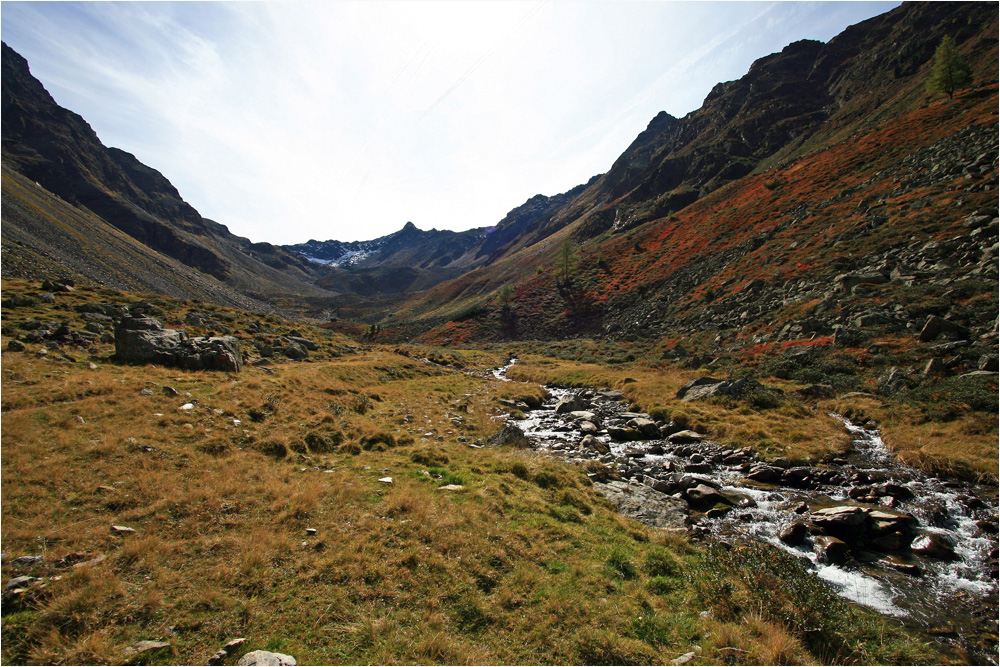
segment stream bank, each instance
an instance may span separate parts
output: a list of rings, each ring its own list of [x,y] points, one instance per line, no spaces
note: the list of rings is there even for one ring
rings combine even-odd
[[[854,438],[850,453],[814,466],[797,466],[782,458],[763,461],[750,448],[727,449],[699,434],[627,409],[623,394],[614,390],[549,387],[549,399],[537,410],[522,410],[526,418],[508,420],[525,435],[532,448],[583,466],[597,488],[625,515],[656,528],[687,531],[695,540],[733,544],[750,540],[764,542],[794,554],[808,570],[828,583],[840,595],[927,633],[949,648],[956,660],[977,664],[997,664],[997,487],[928,476],[895,460],[874,428],[855,425],[837,415]],[[508,366],[495,372],[503,380]]]

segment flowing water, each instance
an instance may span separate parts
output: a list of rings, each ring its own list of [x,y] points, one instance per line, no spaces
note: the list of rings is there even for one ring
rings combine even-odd
[[[522,420],[510,420],[525,432],[535,448],[576,461],[598,458],[628,478],[649,484],[665,471],[685,471],[693,459],[701,464],[699,478],[710,480],[726,495],[743,500],[729,512],[692,512],[689,521],[694,537],[727,541],[759,540],[789,551],[842,596],[928,633],[956,650],[955,658],[977,664],[997,664],[997,487],[930,477],[898,462],[888,451],[877,430],[856,425],[836,415],[854,437],[851,453],[822,466],[823,470],[837,476],[834,482],[803,488],[753,482],[745,477],[750,464],[726,465],[719,462],[732,452],[707,442],[691,447],[675,447],[667,439],[614,442],[603,428],[594,436],[611,449],[603,456],[580,446],[579,418],[553,412],[556,401],[584,391],[549,386],[550,398],[543,409],[528,412]],[[882,498],[891,505],[891,512],[911,514],[917,521],[917,535],[936,535],[953,548],[955,560],[927,557],[903,548],[887,554],[855,550],[849,562],[839,565],[824,563],[808,544],[793,547],[780,539],[781,532],[809,512],[828,507],[851,505],[873,507],[853,500],[847,494],[860,483],[892,484],[905,489],[896,499]],[[591,391],[590,408],[605,426],[635,417],[620,401],[605,399]],[[494,373],[502,381],[514,360]]]

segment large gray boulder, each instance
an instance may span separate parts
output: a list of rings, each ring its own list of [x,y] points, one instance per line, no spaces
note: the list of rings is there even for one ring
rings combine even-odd
[[[115,326],[115,339],[116,355],[119,360],[131,363],[152,363],[192,370],[218,370],[232,372],[241,372],[243,360],[238,340],[231,336],[189,338],[184,331],[164,328],[157,319],[149,317],[125,317]]]
[[[628,483],[620,481],[612,481],[608,483],[594,483],[594,488],[615,505],[619,513],[651,527],[675,531],[685,530],[685,520],[687,516],[687,507],[684,502],[663,494],[649,486],[637,483]]]
[[[738,398],[752,391],[767,389],[762,384],[752,379],[742,378],[731,380],[720,380],[709,377],[702,377],[690,381],[681,387],[676,394],[677,398],[684,401],[702,400],[718,396],[725,396],[733,398]]]

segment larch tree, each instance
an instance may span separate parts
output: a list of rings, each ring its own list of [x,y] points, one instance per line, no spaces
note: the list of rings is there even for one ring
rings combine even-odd
[[[951,36],[945,36],[935,51],[930,78],[927,83],[927,90],[932,93],[945,93],[950,100],[958,90],[970,86],[973,80],[970,66],[964,60],[959,53]]]

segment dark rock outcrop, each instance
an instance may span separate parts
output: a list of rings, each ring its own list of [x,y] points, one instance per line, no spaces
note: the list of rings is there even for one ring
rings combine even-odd
[[[157,319],[145,317],[125,317],[115,328],[115,341],[116,355],[119,360],[130,363],[153,363],[193,370],[215,370],[233,372],[241,372],[243,363],[242,354],[238,340],[231,336],[190,338],[184,331],[164,328]]]

